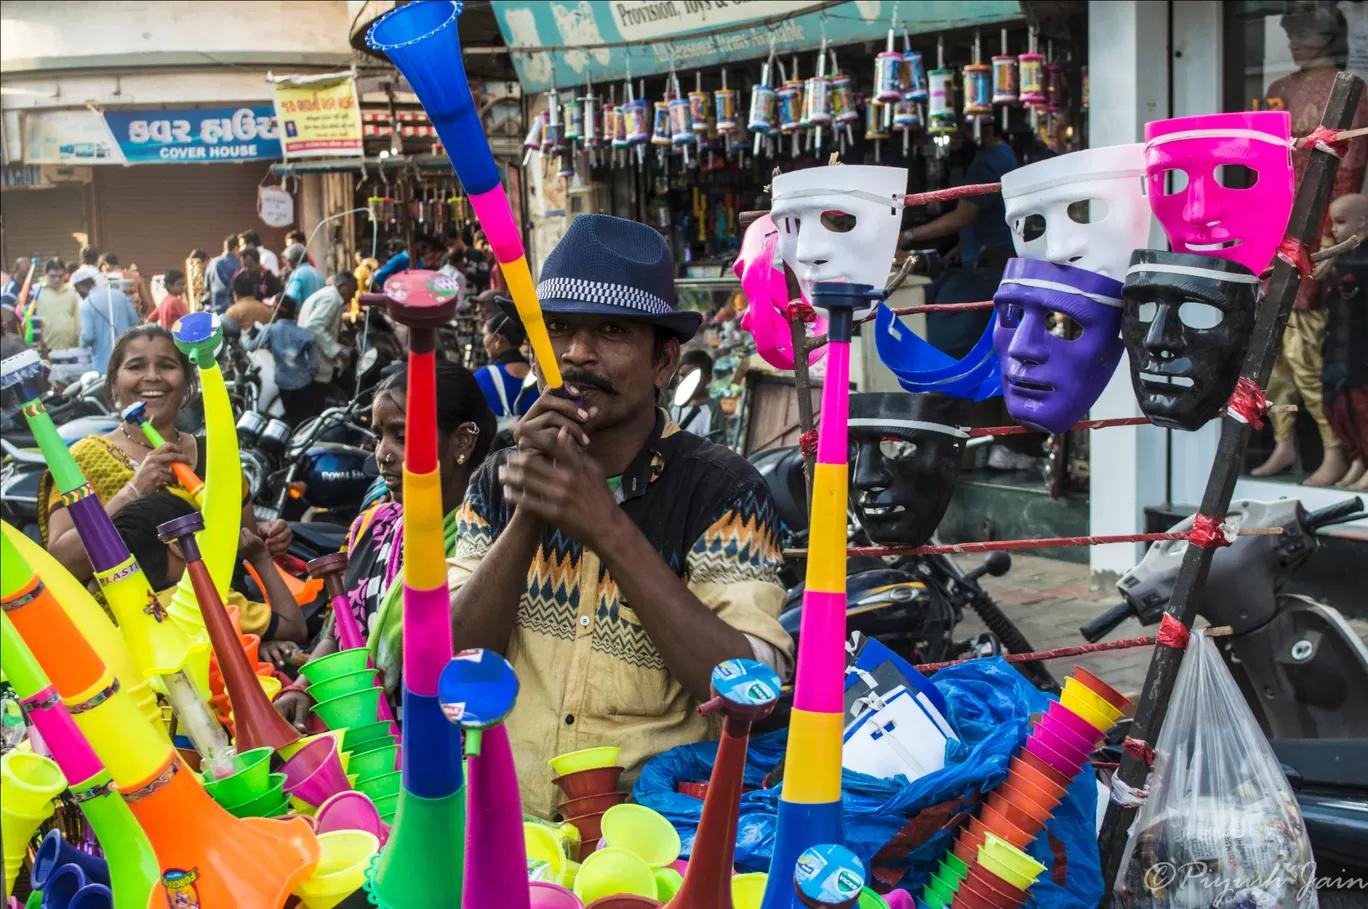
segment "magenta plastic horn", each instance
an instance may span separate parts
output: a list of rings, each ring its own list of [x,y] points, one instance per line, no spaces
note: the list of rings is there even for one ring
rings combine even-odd
[[[320,806],[335,794],[352,788],[343,769],[338,751],[336,738],[330,735],[313,740],[301,748],[285,762],[281,770],[285,775],[284,792],[314,807]]]

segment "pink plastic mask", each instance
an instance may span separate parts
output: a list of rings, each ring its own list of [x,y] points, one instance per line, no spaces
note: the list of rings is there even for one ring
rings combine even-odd
[[[1175,118],[1145,124],[1146,185],[1151,208],[1162,225],[1175,252],[1197,253],[1233,260],[1259,274],[1269,265],[1286,231],[1294,194],[1294,177],[1291,159],[1290,114],[1280,111],[1260,111]],[[1177,189],[1168,192],[1170,174]]]
[[[767,213],[751,224],[744,235],[739,255],[733,266],[733,271],[740,280],[748,303],[740,323],[743,330],[750,332],[757,346],[757,351],[765,362],[778,369],[792,370],[795,364],[790,326],[785,311],[789,298],[782,260],[778,252],[778,230]],[[819,316],[816,322],[806,325],[809,335],[826,333],[826,320]],[[810,362],[816,363],[824,355],[826,347],[822,347],[810,354]]]

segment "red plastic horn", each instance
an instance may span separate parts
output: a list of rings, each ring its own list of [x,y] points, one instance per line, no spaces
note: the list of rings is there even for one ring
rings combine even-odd
[[[263,691],[230,620],[221,598],[203,561],[194,534],[205,527],[202,514],[192,513],[157,526],[159,537],[163,542],[177,542],[180,546],[200,609],[218,662],[233,709],[236,735],[235,746],[239,752],[266,746],[276,750],[300,740],[301,734],[275,710]]]

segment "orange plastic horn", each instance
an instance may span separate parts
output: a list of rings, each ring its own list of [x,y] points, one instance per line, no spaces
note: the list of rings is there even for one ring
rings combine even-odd
[[[233,710],[236,734],[235,744],[239,752],[265,747],[278,750],[299,740],[302,735],[275,710],[263,691],[203,561],[194,534],[204,527],[203,517],[197,512],[158,525],[159,537],[165,542],[177,541],[180,545],[213,648],[218,659]]]

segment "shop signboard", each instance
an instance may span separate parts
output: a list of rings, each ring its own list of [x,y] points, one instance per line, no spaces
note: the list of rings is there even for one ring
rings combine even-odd
[[[213,163],[278,159],[281,155],[273,108],[269,105],[213,108],[106,110],[102,113],[85,109],[42,112],[24,115],[24,161],[31,164],[83,164]]]
[[[771,47],[780,55],[819,48],[824,34],[831,46],[884,39],[897,11],[897,33],[918,34],[1019,20],[1023,17],[1018,0],[851,0],[833,5],[805,0],[493,0],[491,5],[525,91],[580,87],[590,83],[651,75],[675,68],[681,71],[751,63],[767,55]]]
[[[363,156],[362,123],[354,76],[351,72],[322,76],[269,77],[273,83],[275,106],[281,126],[281,143],[285,158],[302,158]]]

